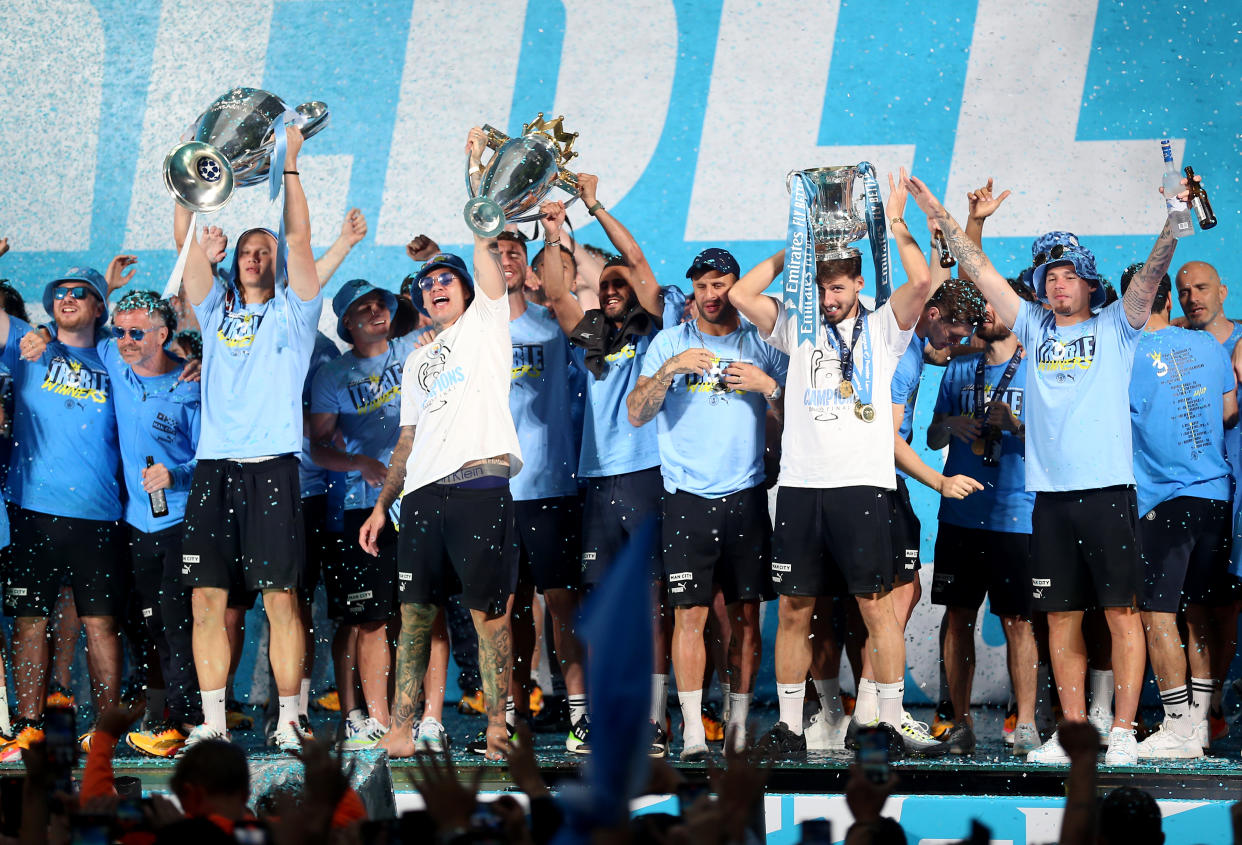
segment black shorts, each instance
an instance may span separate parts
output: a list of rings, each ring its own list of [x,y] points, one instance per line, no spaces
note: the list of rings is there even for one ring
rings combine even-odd
[[[18,508],[14,510],[11,528],[12,553],[5,581],[4,606],[6,615],[17,617],[46,617],[51,614],[62,586],[71,585],[77,611],[80,616],[122,617],[125,612],[129,565],[125,552],[124,536],[118,523],[50,515]]]
[[[576,495],[514,502],[521,556],[521,572],[529,572],[535,586],[541,593],[551,589],[573,589],[581,586],[582,574],[580,563],[582,518],[582,509]]]
[[[778,490],[771,571],[776,592],[781,595],[803,596],[862,595],[884,592],[894,586],[890,521],[891,505],[888,491],[878,487],[804,488],[781,486]]]
[[[443,606],[451,596],[459,595],[462,606],[494,616],[503,613],[516,586],[518,551],[515,511],[508,486],[485,489],[475,489],[449,485],[429,484],[402,497],[398,541],[398,585],[400,602]]]
[[[313,601],[314,593],[321,582],[322,576],[330,562],[339,562],[344,554],[342,534],[329,528],[329,508],[328,493],[302,498],[302,511],[306,553],[299,594],[304,602]]]
[[[770,573],[771,549],[771,523],[768,515],[766,491],[758,486],[719,498],[705,498],[683,491],[664,495],[662,527],[664,575],[670,604],[675,607],[710,605],[714,584],[720,587],[726,603],[773,598]]]
[[[1232,577],[1229,572],[1232,532],[1230,503],[1193,497],[1178,497],[1159,504],[1138,522],[1138,532],[1145,564],[1141,608],[1146,611],[1178,613],[1184,601],[1200,604],[1223,604],[1233,600]]]
[[[249,464],[230,460],[199,460],[195,469],[185,516],[183,548],[183,582],[187,587],[238,588],[248,591],[296,589],[300,585],[306,557],[297,456],[286,456]]]
[[[1031,535],[963,527],[940,521],[935,545],[931,599],[933,604],[978,611],[986,595],[990,600],[990,611],[999,616],[1030,617],[1032,604],[1031,589]]]
[[[657,519],[657,530],[651,533],[650,547],[644,550],[652,580],[659,580],[662,576],[661,566],[659,521],[663,494],[663,484],[659,468],[652,468],[618,475],[587,479],[587,491],[584,505],[581,567],[585,584],[597,584],[610,568],[616,556],[647,519]]]
[[[375,558],[362,549],[357,540],[360,528],[372,512],[368,507],[344,511],[344,535],[346,540],[341,554],[325,559],[323,574],[330,618],[352,624],[387,620],[395,614],[397,605],[397,547],[398,533],[389,522],[376,540],[380,554]]]
[[[890,524],[891,530],[891,541],[894,558],[893,567],[895,583],[906,583],[916,578],[921,566],[920,554],[921,534],[921,523],[912,506],[906,480],[899,475],[896,480],[897,488],[888,492],[892,511]]]
[[[1036,493],[1032,517],[1033,527],[1032,543],[1033,567],[1031,584],[1035,610],[1051,612],[1134,606],[1142,589],[1143,563],[1138,549],[1135,489],[1130,486],[1119,485],[1096,490]]]
[[[161,591],[166,572],[177,572],[181,566],[183,525],[179,524],[154,533],[147,533],[130,526],[128,530],[129,550],[133,595],[130,600],[136,604],[138,612],[145,622],[157,614]]]

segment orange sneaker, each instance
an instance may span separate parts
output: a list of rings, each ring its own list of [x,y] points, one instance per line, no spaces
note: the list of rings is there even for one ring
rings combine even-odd
[[[724,737],[724,725],[720,717],[713,706],[709,702],[702,705],[702,713],[701,717],[705,734],[705,739],[710,742],[723,741]]]
[[[929,732],[932,737],[939,739],[954,727],[954,713],[952,705],[948,701],[939,703],[936,709],[931,727]]]
[[[470,715],[484,715],[486,711],[483,694],[482,690],[477,690],[472,693],[464,694],[460,700],[457,707],[459,713]]]
[[[0,746],[0,763],[22,762],[21,750],[30,748],[32,744],[45,741],[44,731],[36,722],[19,719],[13,725],[15,735],[13,739]]]
[[[126,743],[132,748],[147,756],[171,759],[178,753],[185,744],[188,735],[180,726],[170,722],[164,722],[154,726],[149,730],[132,731],[127,734]]]
[[[544,695],[540,686],[536,683],[533,687],[529,695],[528,703],[530,712],[532,716],[537,716],[543,708]]]
[[[336,688],[330,688],[311,702],[311,706],[314,710],[333,712],[340,712],[341,707],[339,694]]]
[[[854,711],[856,703],[856,696],[845,692],[841,692],[840,697],[842,704],[843,712],[847,715],[852,715]]]
[[[67,708],[75,708],[75,699],[72,693],[63,687],[56,684],[51,684],[45,701],[46,707]]]

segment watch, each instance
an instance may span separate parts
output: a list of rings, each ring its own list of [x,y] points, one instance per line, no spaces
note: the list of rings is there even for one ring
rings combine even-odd
[[[772,402],[777,401],[781,396],[783,392],[781,385],[777,384],[771,393],[766,395],[765,399]]]

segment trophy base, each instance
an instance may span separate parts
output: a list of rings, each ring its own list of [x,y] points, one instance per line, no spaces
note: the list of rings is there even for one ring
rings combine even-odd
[[[234,176],[231,164],[216,148],[206,143],[193,141],[176,146],[166,157],[163,168],[164,185],[178,204],[194,212],[207,213],[219,210],[230,200],[234,190]]]
[[[841,260],[861,257],[861,251],[837,242],[826,242],[822,241],[815,244],[815,261]]]
[[[476,234],[482,237],[494,237],[504,230],[506,222],[504,212],[498,203],[487,197],[475,197],[467,202],[463,210],[464,219],[470,229]]]

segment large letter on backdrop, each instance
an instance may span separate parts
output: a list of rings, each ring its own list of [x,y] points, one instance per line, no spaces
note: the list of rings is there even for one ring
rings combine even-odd
[[[0,76],[4,89],[0,99],[0,190],[5,212],[3,233],[18,251],[70,251],[88,249],[93,208],[104,55],[104,32],[97,12],[87,0],[20,0],[7,6],[4,15],[5,36],[0,39]]]
[[[838,17],[839,1],[811,3],[787,0],[755,4],[746,0],[726,0],[723,8],[693,190],[685,230],[686,240],[780,240],[784,235],[789,200],[783,183],[788,170],[871,161],[881,176],[902,166],[911,168],[915,145],[817,146]]]
[[[1161,168],[1157,139],[1120,141],[1075,141],[1098,4],[1081,0],[1051,0],[1038,4],[1011,3],[1006,0],[979,0],[948,188],[947,199],[960,208],[966,193],[994,176],[999,187],[1015,191],[1007,209],[987,224],[990,236],[1026,236],[1063,228],[1081,235],[1138,235],[1158,232],[1166,215],[1158,190]],[[1185,139],[1174,139],[1175,160],[1181,160]]]
[[[466,164],[465,139],[470,126],[487,123],[504,132],[508,125],[526,10],[526,0],[494,0],[482,15],[473,4],[439,5],[415,1],[411,16],[407,47],[377,234],[377,244],[402,245],[417,233],[425,232],[441,243],[463,243],[470,237],[461,213],[467,198],[464,173]]]

